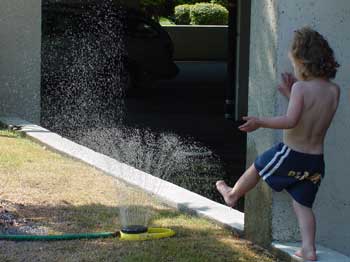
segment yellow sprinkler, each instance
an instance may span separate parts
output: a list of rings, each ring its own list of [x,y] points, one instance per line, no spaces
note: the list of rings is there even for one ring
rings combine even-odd
[[[167,228],[155,228],[136,225],[132,225],[134,226],[128,226],[123,228],[120,232],[120,239],[123,240],[137,240],[135,241],[151,240],[169,237],[175,235],[175,231],[172,230]]]

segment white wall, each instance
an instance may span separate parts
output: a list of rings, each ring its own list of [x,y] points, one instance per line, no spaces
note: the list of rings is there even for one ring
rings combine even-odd
[[[40,68],[41,30],[41,0],[0,0],[0,115],[18,116],[33,122],[39,123],[40,117]]]
[[[283,113],[287,103],[282,97],[278,95],[275,88],[279,80],[280,73],[286,70],[293,70],[286,56],[294,30],[305,25],[310,25],[326,37],[333,48],[341,66],[335,82],[339,84],[342,92],[340,106],[327,136],[325,149],[326,173],[316,200],[315,209],[318,224],[317,235],[317,241],[324,245],[350,255],[350,199],[348,191],[350,187],[350,178],[347,163],[350,159],[350,104],[349,100],[350,72],[350,1],[346,0],[273,0],[252,0],[252,19],[249,100],[249,114],[256,115],[271,115]],[[299,239],[296,222],[292,213],[289,196],[285,193],[272,193],[272,238],[279,240],[292,240]],[[262,130],[249,135],[248,150],[254,154],[248,152],[250,161],[275,141],[281,138],[281,132]]]

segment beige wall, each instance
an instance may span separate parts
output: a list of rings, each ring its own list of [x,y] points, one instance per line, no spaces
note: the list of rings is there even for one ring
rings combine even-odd
[[[41,29],[41,0],[0,0],[0,96],[0,115],[4,115],[19,116],[30,121],[38,123],[40,119],[40,63]]]
[[[346,162],[350,160],[350,104],[348,97],[350,82],[350,40],[348,27],[350,23],[350,2],[346,0],[273,0],[252,0],[252,7],[249,91],[249,114],[270,116],[285,112],[287,103],[276,91],[276,86],[281,72],[292,69],[286,55],[294,30],[305,25],[310,25],[321,33],[326,36],[334,50],[339,62],[342,66],[335,81],[340,85],[342,92],[340,105],[333,124],[330,129],[326,141],[325,157],[326,161],[326,176],[322,183],[315,205],[315,211],[317,216],[318,228],[317,238],[318,242],[324,245],[350,255],[350,229],[348,225],[350,216],[350,200],[348,190],[350,186],[350,178]],[[251,225],[257,215],[252,211],[254,207],[253,199],[265,199],[258,204],[270,210],[267,214],[271,216],[270,237],[277,240],[294,240],[299,239],[296,222],[292,213],[289,196],[285,193],[272,193],[263,185],[248,196],[247,202],[251,204],[247,206],[247,226]],[[248,135],[248,166],[256,156],[282,137],[280,131],[260,130]],[[251,230],[252,239],[258,233],[258,229]]]

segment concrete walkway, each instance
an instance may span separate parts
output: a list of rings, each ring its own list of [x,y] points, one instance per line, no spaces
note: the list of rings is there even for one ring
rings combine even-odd
[[[285,257],[287,262],[288,261],[292,261],[290,262],[299,261],[303,261],[303,260],[294,256],[294,254],[300,247],[300,243],[285,243],[273,242],[272,244],[272,248],[275,254],[280,257]],[[317,247],[317,251],[318,261],[331,262],[348,262],[350,261],[350,257],[344,255],[338,252],[328,248],[318,245]]]
[[[74,158],[80,160],[132,185],[136,186],[146,191],[154,194],[167,204],[180,210],[192,213],[210,219],[210,220],[234,231],[242,236],[244,229],[244,214],[238,211],[213,201],[173,184],[131,167],[116,160],[73,142],[61,136],[41,127],[17,118],[0,117],[0,121],[6,125],[20,127],[22,131],[30,138],[49,147],[54,150]],[[299,243],[272,243],[272,247],[275,253],[280,256],[287,259],[283,261],[300,261],[293,254],[301,244]],[[350,262],[350,258],[335,251],[321,246],[317,246],[318,251],[319,261],[336,262]],[[148,181],[141,186],[140,181]],[[154,185],[161,185],[161,187]]]

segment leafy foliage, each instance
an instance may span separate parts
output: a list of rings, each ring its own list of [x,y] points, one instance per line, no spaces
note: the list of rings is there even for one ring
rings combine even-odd
[[[175,6],[179,5],[188,4],[205,3],[205,2],[208,3],[219,4],[225,7],[226,8],[228,8],[228,2],[231,0],[177,0],[173,1]]]
[[[228,8],[228,0],[140,0],[139,2],[141,10],[147,15],[153,18],[158,21],[162,17],[166,17],[171,20],[175,20],[176,24],[198,24],[199,19],[195,19],[195,21],[191,21],[190,12],[190,8],[197,4],[206,4],[215,9],[204,13],[205,13],[206,18],[200,19],[200,21],[205,21],[209,19],[209,21],[214,21],[214,23],[208,23],[211,24],[225,24],[225,11],[223,10]],[[214,14],[219,14],[216,20],[213,18]],[[218,9],[218,5],[224,8]],[[208,18],[209,15],[212,18]],[[209,5],[214,4],[216,5]],[[202,22],[199,23],[203,24]]]
[[[180,5],[187,4],[191,4],[189,5],[193,4],[205,2],[209,3],[210,2],[212,1],[210,0],[175,0],[174,3],[175,6]]]
[[[228,2],[231,0],[211,0],[210,2],[214,4],[219,4],[226,8],[227,10],[228,8]]]
[[[175,23],[181,25],[186,25],[190,24],[191,20],[190,16],[191,8],[192,5],[186,4],[182,4],[184,5],[179,5],[175,7]]]
[[[190,17],[191,19],[191,24],[200,25],[226,25],[228,22],[228,12],[226,8],[218,4],[206,3],[197,3],[191,7]]]

